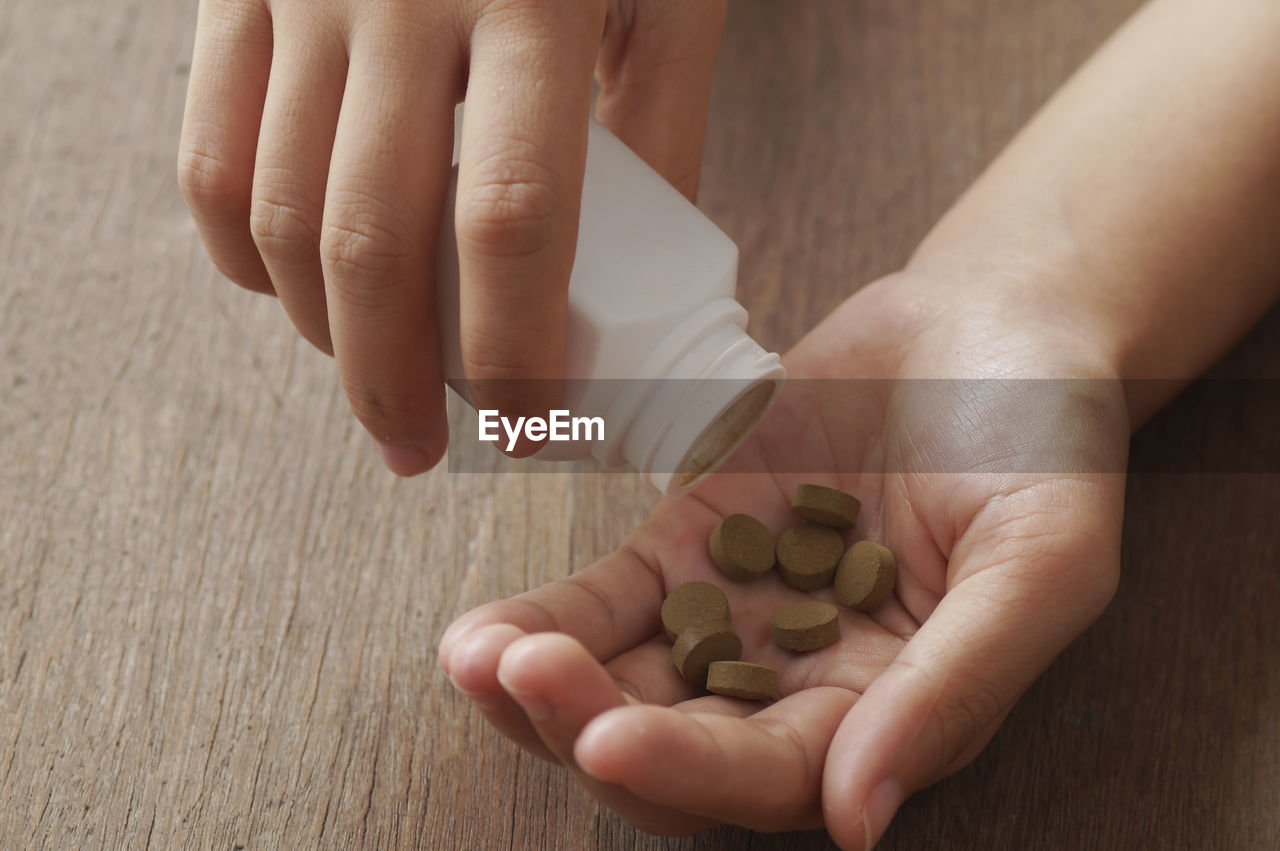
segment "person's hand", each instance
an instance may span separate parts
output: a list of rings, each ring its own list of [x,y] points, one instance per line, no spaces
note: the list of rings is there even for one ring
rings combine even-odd
[[[450,625],[439,647],[442,668],[494,725],[525,749],[567,766],[598,798],[644,830],[678,834],[725,822],[767,831],[825,826],[844,848],[873,845],[906,795],[966,765],[983,748],[1020,694],[1062,649],[1102,612],[1117,584],[1128,420],[1120,387],[1086,332],[1029,300],[917,273],[887,278],[850,299],[785,358],[792,378],[891,380],[801,382],[777,404],[729,465],[768,473],[719,472],[686,498],[663,501],[617,552],[563,581],[475,609]],[[832,601],[830,588],[808,595],[769,577],[747,585],[727,581],[711,564],[706,543],[711,528],[728,513],[753,513],[777,532],[800,522],[789,510],[789,494],[800,481],[819,481],[854,493],[863,503],[855,537],[886,543],[897,555],[899,571],[895,595],[869,616],[841,607],[841,639],[816,653],[792,654],[772,646],[768,617],[779,605],[808,597]],[[777,668],[782,699],[768,706],[700,694],[678,678],[657,614],[666,593],[688,580],[709,580],[726,591],[745,659]],[[1005,380],[1064,377],[1099,380],[1039,382]]]
[[[467,111],[460,153],[456,226],[461,278],[461,343],[463,364],[478,404],[517,413],[554,407],[555,381],[485,383],[485,379],[558,378],[563,374],[567,285],[575,248],[593,72],[600,85],[597,117],[690,197],[696,188],[713,65],[724,13],[722,0],[201,0],[178,168],[179,183],[213,261],[224,275],[248,289],[277,295],[301,335],[334,357],[353,411],[375,439],[389,468],[405,476],[436,464],[448,442],[432,277],[434,246],[451,168],[454,106],[466,97]]]

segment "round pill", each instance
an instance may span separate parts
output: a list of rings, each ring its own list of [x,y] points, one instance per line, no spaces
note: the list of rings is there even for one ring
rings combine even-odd
[[[810,523],[789,529],[779,536],[777,543],[778,572],[785,583],[800,590],[814,590],[830,584],[845,548],[843,538],[837,530],[825,525]]]
[[[841,559],[835,577],[835,595],[838,602],[865,612],[875,609],[892,593],[896,578],[896,560],[892,551],[885,547],[870,541],[859,541],[849,548]]]
[[[689,625],[702,621],[717,621],[726,622],[730,620],[730,610],[726,595],[718,588],[709,582],[695,581],[680,585],[667,596],[661,607],[661,619],[668,638],[674,642]]]
[[[718,568],[729,578],[738,581],[748,581],[759,577],[773,567],[775,560],[775,548],[773,536],[762,522],[748,515],[739,513],[724,518],[712,531],[709,542],[711,557]]]
[[[844,491],[816,484],[805,483],[797,486],[794,492],[791,505],[794,512],[805,520],[841,529],[851,527],[856,523],[860,509],[860,501]]]
[[[784,606],[775,611],[771,619],[773,642],[782,649],[801,652],[816,650],[834,643],[840,635],[838,610],[833,605],[816,601],[805,601]]]
[[[777,672],[772,668],[752,663],[736,661],[717,661],[710,665],[707,680],[707,689],[715,694],[747,700],[766,700],[778,698],[777,681]]]
[[[742,643],[728,622],[703,621],[689,626],[680,634],[672,650],[672,660],[684,680],[691,685],[701,688],[705,687],[708,669],[712,662],[736,660],[741,656]]]

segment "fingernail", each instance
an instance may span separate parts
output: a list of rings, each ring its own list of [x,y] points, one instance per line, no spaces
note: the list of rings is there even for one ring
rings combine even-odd
[[[384,463],[395,474],[406,477],[416,475],[424,471],[430,466],[427,454],[422,450],[416,447],[404,446],[395,446],[378,442],[378,448]]]
[[[867,798],[863,811],[863,823],[865,843],[864,847],[869,850],[883,835],[893,817],[905,798],[901,785],[895,778],[886,778],[875,787]]]

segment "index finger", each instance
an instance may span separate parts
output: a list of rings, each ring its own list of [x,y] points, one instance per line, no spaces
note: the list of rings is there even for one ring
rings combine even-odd
[[[448,627],[440,642],[439,661],[446,674],[450,673],[451,658],[468,633],[482,626],[501,623],[515,626],[527,633],[552,631],[566,633],[582,643],[597,660],[606,661],[654,636],[659,630],[659,611],[665,592],[665,583],[658,568],[631,548],[622,548],[586,569],[565,579],[545,585],[515,597],[482,605],[459,618]]]

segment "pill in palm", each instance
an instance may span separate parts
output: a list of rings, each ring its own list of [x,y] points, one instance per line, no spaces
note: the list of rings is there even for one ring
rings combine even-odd
[[[811,483],[804,483],[797,486],[794,491],[791,506],[795,513],[811,523],[817,523],[840,529],[851,527],[856,523],[860,509],[860,502],[855,497],[841,490]]]
[[[734,661],[740,658],[743,644],[728,622],[702,621],[689,626],[681,632],[672,649],[672,660],[680,675],[688,684],[701,688],[705,687],[709,665],[718,661]]]
[[[750,581],[761,576],[773,567],[775,560],[775,544],[773,536],[762,522],[748,515],[739,513],[726,516],[712,531],[709,542],[711,557],[716,566],[728,577],[736,581]]]
[[[815,590],[830,584],[845,548],[843,539],[839,531],[826,525],[808,523],[785,531],[779,536],[776,547],[779,574],[785,583],[800,590]]]
[[[710,582],[694,581],[680,585],[667,596],[661,607],[661,619],[668,638],[674,642],[685,629],[692,624],[704,621],[728,622],[730,618],[729,604],[723,592]]]
[[[865,612],[875,609],[892,593],[896,578],[896,560],[892,551],[885,547],[870,541],[860,541],[851,546],[841,558],[835,577],[835,595],[838,602]]]
[[[715,661],[709,667],[706,686],[709,691],[719,695],[748,700],[768,700],[777,698],[777,672],[769,667],[748,662],[734,661]]]
[[[771,618],[773,641],[779,647],[791,651],[804,652],[816,650],[834,643],[840,637],[839,614],[835,606],[818,601],[803,601],[784,606],[776,610]]]

